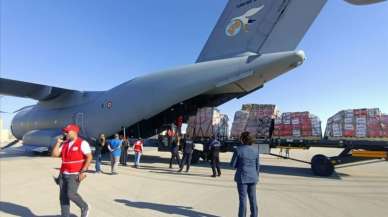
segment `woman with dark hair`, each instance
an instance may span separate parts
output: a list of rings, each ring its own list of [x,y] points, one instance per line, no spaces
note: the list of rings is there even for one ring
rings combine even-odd
[[[251,217],[258,217],[258,209],[256,197],[256,185],[258,181],[259,169],[259,154],[258,149],[252,148],[251,144],[252,145],[254,141],[252,137],[249,134],[249,132],[243,132],[240,137],[242,145],[237,147],[232,158],[231,164],[236,170],[234,179],[237,184],[237,186],[239,197],[239,208],[238,217],[246,217],[247,201],[247,196],[248,194],[250,205]]]

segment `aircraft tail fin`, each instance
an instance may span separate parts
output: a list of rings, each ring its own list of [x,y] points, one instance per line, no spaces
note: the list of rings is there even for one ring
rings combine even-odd
[[[252,53],[268,53],[295,50],[304,35],[327,1],[328,0],[229,0],[222,14],[196,62],[201,62],[225,58]]]

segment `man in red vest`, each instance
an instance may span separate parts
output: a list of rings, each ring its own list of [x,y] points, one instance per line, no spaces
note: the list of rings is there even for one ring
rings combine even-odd
[[[88,205],[77,192],[79,185],[86,177],[85,173],[90,165],[92,158],[91,150],[88,142],[78,137],[79,127],[74,124],[68,124],[63,130],[66,136],[65,142],[60,138],[57,139],[57,143],[53,146],[52,155],[54,157],[62,157],[62,162],[59,179],[60,193],[61,215],[63,217],[70,217],[70,201],[74,202],[81,210],[81,217],[87,217],[90,211],[90,207]]]

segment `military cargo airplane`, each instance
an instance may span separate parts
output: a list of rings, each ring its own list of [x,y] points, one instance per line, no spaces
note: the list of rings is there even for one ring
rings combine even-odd
[[[0,94],[34,99],[38,101],[36,105],[28,106],[18,110],[11,124],[11,131],[18,140],[22,140],[24,145],[33,147],[37,146],[49,148],[62,133],[61,128],[70,123],[75,123],[81,127],[81,136],[88,139],[97,137],[99,133],[103,132],[107,135],[112,135],[120,131],[124,128],[129,135],[136,137],[146,137],[155,135],[160,127],[167,123],[172,123],[178,116],[183,115],[185,119],[199,108],[207,106],[218,106],[235,98],[240,98],[263,87],[265,83],[301,65],[305,59],[304,51],[294,51],[310,26],[328,0],[229,0],[213,31],[195,63],[164,71],[138,77],[105,91],[82,91],[26,82],[0,78]],[[384,0],[344,0],[355,5],[365,5],[379,2]],[[123,106],[123,98],[130,99],[136,99],[136,103],[129,106]]]

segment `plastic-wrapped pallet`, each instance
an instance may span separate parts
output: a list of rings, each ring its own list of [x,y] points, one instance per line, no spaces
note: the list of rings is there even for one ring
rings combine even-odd
[[[224,114],[221,114],[220,117],[220,123],[219,123],[217,135],[218,137],[227,138],[229,133],[229,123],[228,125],[229,120],[228,116]]]
[[[262,138],[268,138],[270,137],[270,133],[272,125],[272,120],[274,120],[270,117],[261,117],[263,118],[259,118],[258,120],[257,137]]]
[[[388,122],[385,115],[381,113],[380,109],[376,108],[370,109],[363,109],[343,110],[339,112],[329,119],[326,128],[325,132],[325,136],[333,139],[345,137],[362,138],[388,138],[387,130],[384,123]]]
[[[190,116],[188,119],[187,127],[186,132],[186,133],[189,137],[193,137],[195,132],[195,127],[196,123],[195,122],[196,120],[196,116]]]
[[[251,135],[257,138],[266,138],[270,137],[270,133],[272,124],[272,120],[278,116],[279,112],[276,106],[275,105],[267,104],[246,104],[242,106],[242,110],[248,112],[249,112],[248,118],[246,122],[245,131],[249,131]],[[243,130],[237,134],[236,132],[233,132],[233,137],[238,137],[241,133]]]
[[[218,125],[220,121],[220,113],[216,108],[210,107],[206,107],[198,109],[196,117],[195,133],[194,137],[212,137],[214,134],[215,131],[216,133],[218,129]]]
[[[211,107],[205,107],[197,110],[196,116],[189,117],[187,131],[187,135],[193,138],[203,137],[208,138],[215,136],[228,137],[228,119],[227,115],[220,114],[219,110],[215,108]]]
[[[239,138],[242,132],[244,132],[246,127],[249,115],[249,112],[247,111],[237,111],[235,114],[234,119],[232,124],[231,133],[231,137],[235,138]]]
[[[321,122],[317,116],[313,115],[308,112],[288,112],[282,114],[281,117],[275,119],[274,129],[273,136],[275,138],[279,137],[294,138],[321,138],[322,132],[321,126]]]
[[[387,138],[388,138],[388,115],[383,114],[384,115],[381,115],[380,119],[381,127],[382,133],[381,131],[382,137]]]

